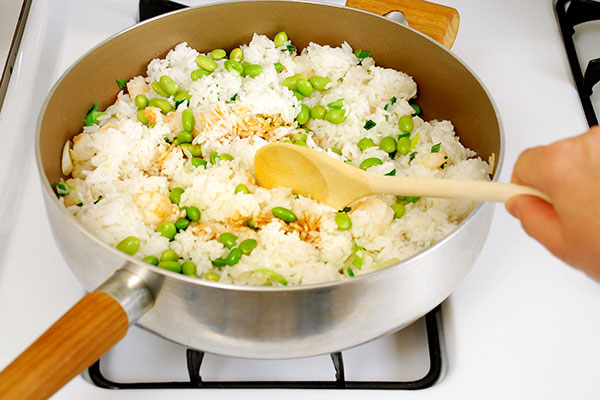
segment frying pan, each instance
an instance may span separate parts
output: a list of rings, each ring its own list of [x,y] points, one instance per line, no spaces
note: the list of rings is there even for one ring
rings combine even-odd
[[[425,119],[451,119],[464,145],[475,150],[482,159],[495,155],[497,176],[503,155],[502,136],[498,114],[487,92],[472,72],[441,44],[420,33],[381,16],[351,8],[299,2],[259,1],[224,3],[183,10],[139,24],[105,41],[78,60],[54,86],[40,114],[36,144],[36,157],[42,183],[44,200],[54,237],[70,267],[89,293],[0,374],[0,392],[7,398],[46,398],[101,356],[124,336],[132,323],[188,347],[229,356],[264,359],[294,358],[329,353],[352,347],[407,326],[442,302],[463,278],[480,252],[491,224],[492,206],[482,203],[444,239],[407,260],[375,272],[342,281],[292,287],[246,287],[211,282],[170,272],[134,259],[98,240],[60,204],[52,188],[61,177],[60,164],[62,145],[80,131],[83,117],[94,102],[102,109],[113,103],[116,94],[115,79],[145,74],[146,65],[152,58],[163,57],[174,46],[183,41],[202,52],[218,48],[229,50],[249,41],[255,32],[271,36],[285,30],[298,48],[305,48],[310,41],[337,46],[346,41],[354,48],[368,49],[379,65],[407,72],[418,83],[418,101]],[[373,1],[351,0],[347,6],[366,8],[380,14],[395,10],[403,11],[409,22],[448,47],[452,44],[459,24],[457,11],[418,0]]]

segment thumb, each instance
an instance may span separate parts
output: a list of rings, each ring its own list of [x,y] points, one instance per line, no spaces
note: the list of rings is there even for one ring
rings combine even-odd
[[[552,205],[539,197],[527,195],[521,195],[510,198],[506,203],[507,211],[512,215],[520,220],[522,226],[527,234],[535,239],[543,245],[555,255],[559,257],[563,252],[565,244],[561,222]]]

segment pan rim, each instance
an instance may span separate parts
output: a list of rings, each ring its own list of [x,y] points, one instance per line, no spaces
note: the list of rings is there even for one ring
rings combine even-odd
[[[482,210],[484,203],[477,204],[469,214],[448,234],[436,243],[401,261],[384,268],[351,278],[316,283],[285,286],[256,286],[214,282],[169,271],[144,262],[122,252],[102,241],[70,213],[65,209],[56,196],[44,171],[42,160],[40,143],[42,122],[49,103],[55,92],[66,76],[84,59],[99,48],[117,37],[146,24],[178,14],[201,8],[219,7],[225,4],[235,3],[239,4],[276,3],[302,4],[323,7],[335,8],[368,15],[385,20],[424,38],[440,48],[457,61],[475,80],[483,90],[490,102],[497,120],[500,138],[499,143],[499,154],[496,155],[492,181],[497,181],[503,166],[505,147],[505,138],[503,124],[496,104],[490,92],[478,75],[458,56],[438,42],[418,31],[383,16],[371,12],[333,4],[318,3],[313,1],[247,0],[235,0],[233,1],[223,1],[176,10],[138,23],[112,35],[94,46],[83,54],[66,69],[52,86],[46,97],[38,115],[34,142],[36,165],[41,181],[44,196],[49,196],[51,204],[61,209],[61,214],[78,229],[80,233],[114,255],[122,258],[122,265],[132,264],[139,268],[148,268],[154,273],[190,284],[228,291],[259,292],[276,292],[315,291],[334,288],[340,285],[352,285],[376,277],[383,277],[399,268],[408,267],[438,248],[442,247],[462,230],[467,223],[476,217]]]

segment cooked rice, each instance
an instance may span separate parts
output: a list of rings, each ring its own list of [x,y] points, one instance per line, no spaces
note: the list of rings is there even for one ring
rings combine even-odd
[[[327,152],[358,167],[365,158],[378,157],[384,162],[368,170],[381,176],[395,169],[396,175],[481,180],[489,179],[489,165],[461,145],[450,121],[424,121],[416,115],[411,136],[420,135],[412,156],[399,154],[393,159],[376,145],[361,152],[356,143],[366,136],[378,144],[384,136],[399,136],[398,118],[415,112],[409,102],[418,92],[412,77],[401,72],[376,66],[370,56],[360,62],[347,42],[337,49],[312,43],[296,56],[263,35],[255,35],[250,43],[242,46],[245,61],[262,66],[262,73],[255,77],[243,77],[227,71],[221,59],[215,72],[196,81],[191,80],[190,73],[198,68],[195,59],[200,53],[181,42],[163,59],[152,60],[147,67],[147,77],[134,77],[95,125],[83,127],[83,132],[74,138],[70,154],[74,166],[67,184],[74,188],[63,200],[67,209],[104,242],[114,246],[126,237],[135,236],[141,240],[141,246],[135,257],[141,259],[149,254],[159,257],[166,248],[172,249],[184,260],[194,261],[200,278],[211,272],[219,275],[221,282],[250,285],[281,284],[264,272],[265,268],[281,275],[291,284],[305,284],[343,279],[366,273],[416,254],[450,233],[476,204],[468,201],[422,198],[414,203],[405,203],[406,214],[396,220],[391,206],[397,201],[392,195],[379,195],[357,202],[348,213],[353,227],[346,231],[339,230],[334,219],[337,210],[302,196],[296,196],[287,188],[265,189],[257,186],[253,174],[253,156],[264,144],[290,139],[294,133],[307,133],[307,146],[324,152],[333,147],[340,149],[342,156]],[[300,73],[307,77],[318,75],[333,80],[326,91],[315,91],[303,100],[308,106],[323,105],[342,98],[347,119],[343,123],[333,124],[325,120],[312,119],[302,128],[294,120],[302,104],[282,83],[285,78]],[[154,125],[147,126],[138,121],[134,97],[138,94],[160,98],[149,85],[166,74],[192,95],[189,105],[185,102],[167,115],[148,108],[145,114]],[[169,144],[182,129],[181,114],[189,106],[195,117],[194,144],[201,145],[205,160],[211,152],[231,154],[235,159],[195,168],[181,147]],[[201,220],[180,231],[171,242],[155,230],[160,223],[185,217],[185,212],[168,201],[169,190],[175,187],[185,188],[179,207],[196,206],[202,212]],[[238,236],[238,243],[247,238],[256,239],[259,246],[233,266],[215,267],[211,261],[230,253],[218,240],[219,233],[230,232]],[[271,209],[278,206],[290,209],[298,216],[298,222],[288,223],[272,216]],[[247,186],[251,193],[233,193],[240,182]],[[377,125],[369,131],[363,128],[368,119]],[[431,147],[441,142],[440,153],[431,153]],[[279,74],[272,65],[277,61],[284,66]],[[363,266],[352,265],[356,256],[362,258]],[[253,220],[257,230],[246,226],[249,219]],[[394,96],[398,100],[392,105],[388,105]]]

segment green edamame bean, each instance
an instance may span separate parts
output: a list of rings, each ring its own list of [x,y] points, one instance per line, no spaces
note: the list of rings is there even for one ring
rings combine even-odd
[[[199,209],[195,206],[189,206],[188,208],[187,206],[186,214],[187,218],[191,221],[199,221],[201,217],[201,213]]]
[[[175,138],[171,144],[174,146],[179,146],[181,143],[178,138]]]
[[[318,91],[322,91],[326,90],[325,88],[331,81],[332,80],[326,77],[316,76],[317,75],[310,77],[310,82],[313,87]]]
[[[187,150],[191,153],[192,157],[198,157],[202,156],[202,152],[201,147],[200,145],[195,145],[188,143],[184,143],[180,145],[182,146],[181,147]]]
[[[151,86],[155,92],[159,95],[163,97],[169,97],[169,94],[163,90],[162,86],[161,86],[159,81],[156,81],[152,82]]]
[[[262,68],[260,65],[254,64],[250,64],[246,66],[245,66],[243,70],[244,74],[248,76],[253,77],[257,76],[262,72]]]
[[[222,267],[226,265],[226,261],[224,258],[220,257],[217,258],[211,261],[211,262],[214,266],[218,267]]]
[[[144,262],[157,266],[159,262],[158,258],[152,255],[150,255],[145,257],[141,260]]]
[[[392,153],[397,150],[396,149],[397,146],[395,138],[391,136],[387,136],[382,139],[380,143],[380,148],[384,151],[388,153]]]
[[[283,67],[283,65],[281,63],[278,62],[274,63],[274,65],[275,68],[277,73],[281,72],[281,71]]]
[[[235,158],[233,156],[227,153],[223,153],[218,156],[219,158],[220,159],[226,161],[231,161]]]
[[[179,218],[175,223],[176,228],[179,230],[184,230],[189,226],[190,222],[188,219],[184,218]]]
[[[220,234],[218,238],[218,241],[223,244],[226,248],[231,249],[236,246],[237,238],[238,237],[233,234],[228,232],[223,232],[225,233]]]
[[[197,167],[202,166],[205,168],[206,168],[207,162],[203,159],[199,157],[193,157],[191,161],[192,165],[197,168]]]
[[[176,261],[160,261],[157,266],[164,269],[174,272],[179,273],[181,273],[181,265]]]
[[[420,198],[421,197],[415,196],[405,196],[405,201],[407,201],[409,203],[413,203],[417,202]]]
[[[244,57],[243,55],[243,51],[239,48],[234,48],[230,53],[230,60],[242,61]]]
[[[402,132],[410,133],[412,131],[414,124],[412,117],[409,115],[404,115],[399,119],[398,124],[399,127]]]
[[[178,133],[177,138],[179,141],[179,143],[191,143],[193,139],[193,135],[191,133],[184,130]]]
[[[190,109],[185,109],[182,113],[182,122],[184,130],[190,132],[194,129],[195,123],[195,119],[193,113]]]
[[[301,93],[296,90],[292,90],[292,92],[294,96],[295,97],[300,101],[302,101],[304,97]]]
[[[257,229],[256,225],[255,225],[253,220],[251,219],[250,218],[247,222],[247,226],[252,229]]]
[[[286,208],[282,207],[274,207],[271,211],[274,216],[286,222],[293,222],[297,220],[297,216],[290,210]]]
[[[173,106],[166,100],[158,98],[152,98],[149,102],[148,106],[156,107],[160,109],[163,114],[167,114],[173,110]]]
[[[200,55],[196,57],[196,64],[201,68],[207,71],[212,72],[217,69],[218,66],[217,63],[207,56],[203,55]]]
[[[116,246],[117,249],[127,254],[132,256],[136,254],[139,249],[140,245],[140,239],[134,236],[129,236],[119,242]]]
[[[282,81],[282,85],[286,87],[291,90],[296,90],[296,81],[301,78],[307,79],[301,74],[297,74],[286,78]]]
[[[394,218],[401,218],[405,213],[406,209],[404,205],[400,203],[396,203],[391,206],[391,207],[394,212]]]
[[[320,105],[315,105],[311,110],[310,114],[311,118],[316,119],[324,119],[327,112],[326,108],[324,106]]]
[[[299,145],[304,147],[308,147],[307,143],[306,142],[302,140],[299,140],[294,143],[294,144]]]
[[[226,51],[223,49],[215,49],[209,53],[209,56],[214,60],[219,60],[223,59],[226,55]]]
[[[299,125],[303,125],[307,123],[310,118],[310,109],[307,105],[303,104],[302,103],[300,112],[297,114],[296,119]]]
[[[357,145],[359,148],[359,149],[363,151],[368,148],[371,147],[375,146],[375,144],[373,140],[369,138],[363,138],[358,141]]]
[[[360,169],[365,170],[376,165],[380,165],[383,163],[381,159],[375,157],[371,157],[364,160],[363,160],[359,166]]]
[[[238,248],[233,248],[230,252],[226,258],[226,264],[230,266],[234,266],[235,265],[240,261],[242,254],[241,250]]]
[[[184,261],[181,266],[183,274],[189,276],[196,276],[196,264],[191,261]]]
[[[338,155],[342,156],[342,154],[341,150],[335,147],[330,147],[329,150],[334,153]]]
[[[307,138],[308,140],[308,135],[304,133],[298,132],[297,132],[293,134],[292,137],[294,141],[302,141],[306,142]]]
[[[173,79],[166,75],[162,75],[159,80],[160,86],[169,96],[174,95],[179,91],[179,87],[178,85]]]
[[[313,93],[313,88],[311,84],[306,78],[302,76],[297,79],[295,83],[296,87],[296,90],[302,94],[304,96],[309,96]]]
[[[141,94],[139,94],[135,97],[134,102],[136,106],[139,110],[143,110],[148,104],[148,99],[145,95]]]
[[[225,61],[224,65],[227,70],[227,71],[232,72],[240,76],[243,72],[243,68],[241,64],[241,63],[236,60],[232,59],[228,59],[230,60]]]
[[[191,99],[191,95],[190,95],[189,91],[180,91],[174,96],[173,100],[177,106],[182,102],[186,101],[187,100],[189,105],[189,100]]]
[[[144,111],[145,110],[139,110],[137,113],[137,120],[146,125],[150,122],[149,121],[146,117]]]
[[[286,32],[280,31],[282,32],[277,33],[274,38],[274,42],[276,47],[280,47],[284,45],[288,40],[288,36],[287,36]]]
[[[164,222],[160,224],[157,230],[161,235],[171,240],[175,237],[177,231],[176,227],[174,223],[169,221],[164,221]]]
[[[171,249],[166,249],[161,255],[160,257],[160,261],[177,261],[179,257],[177,253],[173,250]]]
[[[333,102],[327,104],[329,105],[326,105],[330,108],[335,109],[341,109],[343,106],[343,98],[340,98]]]
[[[178,205],[180,201],[181,197],[181,196],[184,192],[184,189],[180,187],[176,187],[172,189],[171,189],[169,193],[169,198],[172,203]]]
[[[243,254],[248,255],[257,247],[257,241],[253,239],[246,239],[239,244],[238,248],[240,249]]]
[[[338,229],[343,230],[349,230],[352,226],[352,222],[349,216],[344,212],[337,212],[335,216],[335,221],[338,227]]]
[[[246,185],[239,183],[236,187],[234,193],[239,193],[241,192],[247,194],[249,193],[249,190]]]
[[[338,124],[343,122],[346,120],[345,111],[341,109],[333,109],[326,112],[325,119],[329,122],[334,124]]]
[[[216,282],[220,280],[220,276],[217,274],[210,272],[211,273],[207,273],[204,278],[207,280],[211,281],[215,281]]]
[[[210,72],[203,69],[200,69],[192,71],[190,76],[193,81],[196,81],[200,79],[204,76],[206,76],[210,75]]]
[[[411,143],[410,139],[407,137],[402,137],[398,140],[397,145],[397,151],[402,154],[405,155],[409,153]]]
[[[218,153],[214,152],[211,152],[209,158],[210,163],[214,165],[215,165],[218,158]]]

